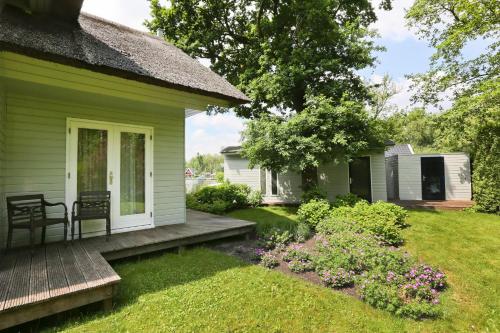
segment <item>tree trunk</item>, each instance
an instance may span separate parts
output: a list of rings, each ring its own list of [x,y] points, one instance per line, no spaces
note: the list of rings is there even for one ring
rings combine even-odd
[[[302,171],[302,187],[303,191],[306,191],[318,185],[318,171],[317,167],[309,167]]]

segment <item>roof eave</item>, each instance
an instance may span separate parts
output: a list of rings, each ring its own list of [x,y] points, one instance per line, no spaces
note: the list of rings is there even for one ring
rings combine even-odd
[[[171,89],[192,93],[217,99],[228,103],[222,103],[218,106],[231,107],[248,103],[251,101],[248,97],[240,98],[186,86],[169,82],[154,78],[107,66],[97,65],[92,65],[86,62],[61,56],[11,44],[10,43],[0,42],[0,51],[8,51],[35,58],[61,64],[93,71],[122,78]]]

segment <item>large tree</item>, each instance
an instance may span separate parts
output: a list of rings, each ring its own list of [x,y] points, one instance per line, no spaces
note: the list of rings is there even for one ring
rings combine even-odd
[[[276,170],[295,169],[311,174],[319,163],[341,157],[348,158],[371,146],[380,147],[381,140],[373,140],[368,118],[353,113],[366,111],[357,107],[337,112],[346,102],[365,103],[371,95],[357,71],[375,64],[374,50],[380,50],[373,42],[374,33],[368,29],[369,25],[377,20],[371,0],[316,0],[312,1],[294,0],[182,0],[170,1],[164,6],[157,0],[151,0],[152,19],[145,23],[151,31],[162,30],[166,38],[192,56],[209,59],[212,69],[225,77],[250,97],[252,102],[235,110],[238,115],[252,119],[259,123],[250,123],[245,135],[247,142],[252,142],[252,147],[245,142],[243,151],[253,164],[259,164]],[[297,125],[297,121],[322,122],[320,118],[297,118],[305,109],[318,108],[333,112],[327,116],[335,122],[338,139],[324,140],[325,147],[304,154],[300,152],[301,146],[286,145],[286,151],[270,154],[268,148],[269,138],[279,130],[283,138],[297,135],[297,140],[302,142],[331,134],[330,130],[320,126]],[[381,6],[390,10],[390,0],[383,0]],[[351,128],[369,128],[354,135]],[[324,152],[334,152],[338,155],[328,155]],[[312,178],[304,177],[306,183]],[[316,113],[308,112],[313,117]],[[352,121],[359,122],[353,126]]]

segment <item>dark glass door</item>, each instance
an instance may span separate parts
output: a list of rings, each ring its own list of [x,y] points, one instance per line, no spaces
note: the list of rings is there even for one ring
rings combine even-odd
[[[444,157],[422,157],[421,160],[422,193],[422,200],[445,200],[445,187],[444,164]]]
[[[372,201],[371,188],[370,157],[360,157],[352,160],[349,164],[349,172],[350,192],[370,202]]]

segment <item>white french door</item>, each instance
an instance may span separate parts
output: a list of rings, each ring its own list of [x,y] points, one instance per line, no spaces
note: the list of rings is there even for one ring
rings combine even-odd
[[[112,232],[121,232],[152,227],[153,223],[152,210],[152,158],[153,132],[152,128],[130,125],[74,119],[68,119],[66,200],[69,210],[81,191],[111,191],[111,224]],[[95,221],[85,221],[82,225],[82,233],[89,235],[101,234],[106,230],[104,221]]]

